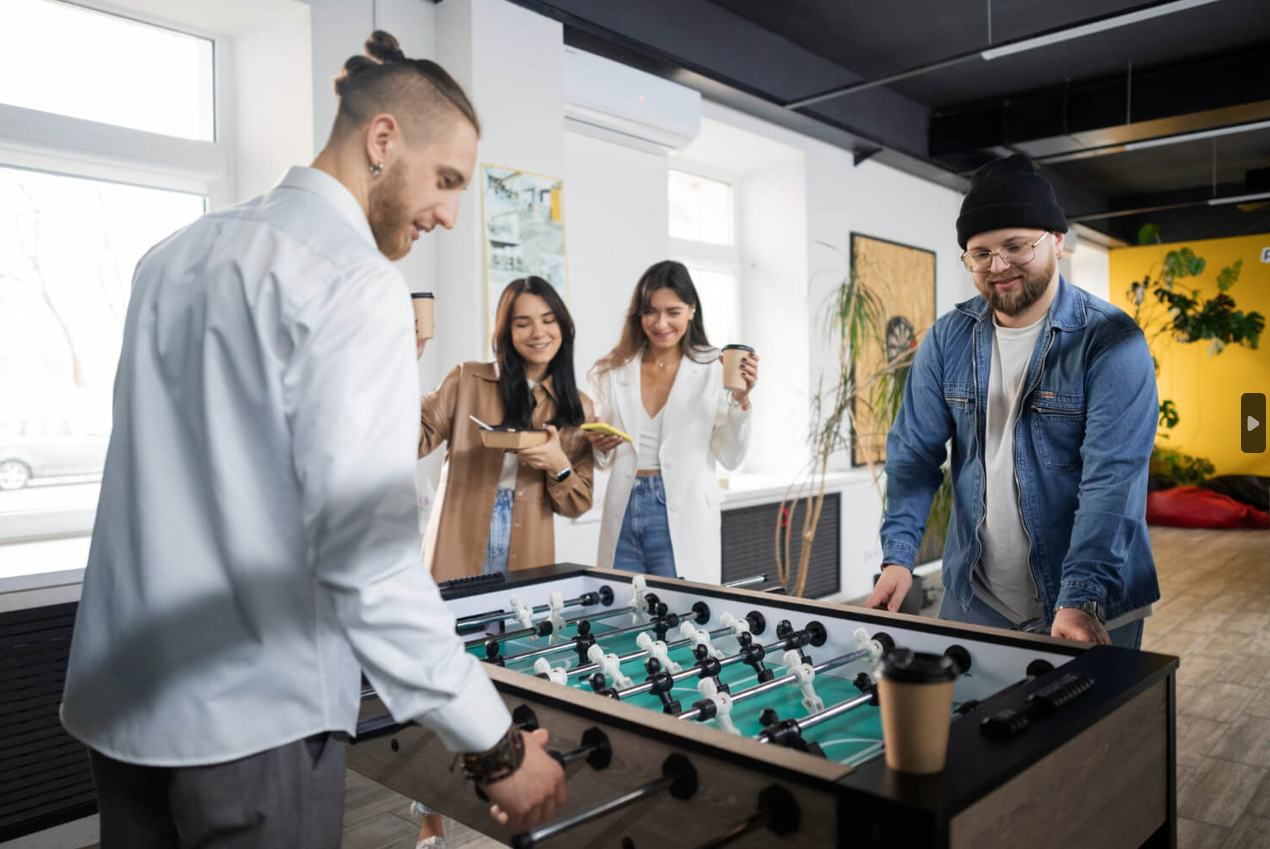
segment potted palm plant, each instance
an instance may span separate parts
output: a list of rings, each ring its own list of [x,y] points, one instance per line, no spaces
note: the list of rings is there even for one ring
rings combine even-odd
[[[907,378],[924,329],[907,328],[902,345],[879,294],[861,281],[848,261],[848,270],[825,303],[823,331],[836,343],[836,373],[831,380],[823,377],[812,398],[808,439],[809,461],[782,500],[775,535],[775,550],[778,578],[788,593],[800,597],[805,589],[813,543],[822,514],[829,466],[835,453],[850,449],[860,437],[860,421],[868,419],[872,433],[886,433],[900,410]],[[924,554],[941,551],[951,509],[951,484],[946,469],[944,483],[935,498],[922,547]],[[883,469],[869,450],[863,456],[879,497],[885,504],[885,491],[881,480]],[[878,345],[887,355],[870,368],[865,368],[859,355],[866,345]],[[796,560],[792,548],[793,518],[800,508],[804,515],[800,546]]]

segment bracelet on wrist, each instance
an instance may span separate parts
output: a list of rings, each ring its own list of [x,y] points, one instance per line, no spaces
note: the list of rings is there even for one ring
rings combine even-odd
[[[523,763],[525,752],[524,742],[520,729],[512,724],[508,730],[498,742],[488,750],[478,753],[468,753],[463,755],[463,769],[466,777],[482,785],[492,784],[511,776]]]

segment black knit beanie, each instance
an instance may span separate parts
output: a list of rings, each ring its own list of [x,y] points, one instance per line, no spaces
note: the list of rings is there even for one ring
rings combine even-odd
[[[956,224],[959,244],[964,250],[969,239],[980,233],[1008,227],[1036,227],[1052,232],[1064,233],[1068,228],[1066,217],[1049,182],[1037,172],[1033,163],[1026,155],[1017,154],[984,164],[973,175],[970,190],[964,200]]]

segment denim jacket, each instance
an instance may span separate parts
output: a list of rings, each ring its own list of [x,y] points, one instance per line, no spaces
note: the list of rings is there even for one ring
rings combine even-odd
[[[1090,601],[1103,603],[1109,620],[1160,598],[1145,517],[1149,458],[1157,429],[1158,401],[1152,357],[1141,331],[1123,311],[1062,280],[1027,368],[1021,412],[1014,431],[1014,460],[1023,524],[1031,542],[1030,565],[1048,623],[1058,606]],[[887,508],[881,531],[884,563],[913,567],[933,497],[940,484],[949,439],[952,447],[953,508],[943,558],[944,590],[966,609],[972,600],[971,573],[981,557],[980,529],[985,517],[985,420],[993,335],[992,310],[985,299],[978,296],[939,318],[921,344],[909,374],[901,409],[887,439]]]

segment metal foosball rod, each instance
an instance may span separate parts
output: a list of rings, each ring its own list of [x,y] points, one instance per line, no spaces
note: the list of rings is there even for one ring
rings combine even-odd
[[[550,619],[543,619],[531,627],[495,634],[483,633],[480,637],[465,641],[465,647],[470,648],[487,643],[491,639],[501,640],[517,639],[525,637],[539,637],[548,636],[556,632],[556,628]],[[614,609],[575,617],[565,620],[566,625],[575,625],[584,621],[592,622],[631,614],[627,607]],[[461,628],[465,623],[460,623]]]
[[[765,574],[761,574],[740,579],[723,584],[723,588],[732,589],[743,588],[749,586],[765,583],[769,577]]]
[[[796,676],[787,674],[732,695],[731,699],[734,704],[748,700],[796,682]],[[812,670],[818,675],[858,660],[872,657],[874,653],[867,647],[812,666]],[[700,701],[691,709],[677,715],[679,719],[703,722],[714,718],[714,713],[707,705],[714,706],[709,700]],[[879,633],[875,638],[887,636]]]
[[[856,686],[863,691],[860,696],[800,719],[778,720],[770,709],[764,712],[764,730],[754,738],[761,744],[775,744],[825,757],[823,750],[817,743],[805,741],[802,734],[807,730],[829,720],[868,705],[877,705],[876,685],[862,672],[857,678]]]
[[[586,650],[596,643],[596,635],[590,633],[589,623],[579,623],[577,636],[555,645],[503,657],[498,640],[492,638],[486,641],[486,661],[500,665],[542,657],[559,652],[573,650],[577,651],[580,662],[587,661]],[[659,639],[664,638],[665,632],[683,621],[692,620],[704,625],[710,618],[710,609],[704,601],[696,601],[689,610],[681,613],[663,612],[653,618],[652,622],[606,632],[598,636],[607,639],[652,629],[659,633]],[[659,607],[664,608],[665,604],[660,602]]]
[[[821,646],[827,641],[827,633],[822,623],[813,619],[801,630],[795,631],[786,620],[777,625],[778,640],[766,646],[748,645],[739,653],[721,658],[710,657],[699,645],[695,651],[699,659],[696,665],[677,674],[653,669],[644,683],[621,689],[603,688],[602,673],[594,675],[591,682],[593,690],[602,695],[621,700],[645,693],[652,693],[661,699],[664,712],[675,715],[681,712],[679,702],[669,696],[675,684],[693,677],[704,679],[717,679],[723,668],[739,663],[760,665],[764,656],[775,652],[802,648],[808,645]],[[722,691],[726,686],[716,681]]]
[[[733,635],[738,636],[743,633],[761,635],[766,629],[766,620],[762,613],[754,609],[742,619],[733,618],[732,621],[741,625],[729,625],[707,632],[711,639]],[[567,671],[566,677],[571,678],[589,674],[601,669],[602,663],[588,663]],[[650,656],[652,648],[634,651],[617,657],[619,664]],[[688,638],[665,643],[666,652],[694,644],[696,640]],[[725,612],[721,618],[726,622],[729,615]]]
[[[514,835],[511,841],[512,849],[533,849],[550,839],[615,811],[628,807],[641,800],[667,792],[676,799],[686,800],[695,795],[697,788],[697,772],[685,755],[671,754],[662,765],[662,777],[579,813],[535,830]]]
[[[590,606],[601,604],[607,607],[613,603],[615,597],[611,587],[604,585],[597,591],[584,593],[577,597],[563,601],[561,609],[583,606]],[[463,628],[490,624],[507,620],[518,618],[519,613],[515,611],[501,611],[490,614],[477,614],[456,619],[456,627]],[[549,604],[542,604],[530,608],[531,612],[536,614],[547,612],[552,608]]]

